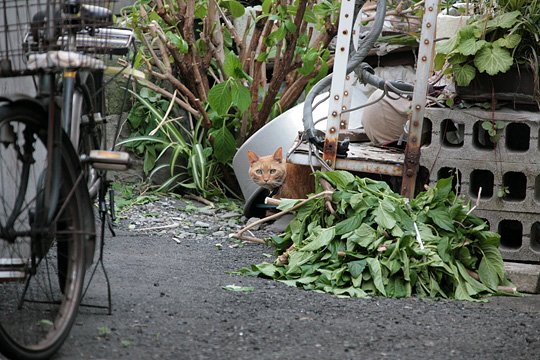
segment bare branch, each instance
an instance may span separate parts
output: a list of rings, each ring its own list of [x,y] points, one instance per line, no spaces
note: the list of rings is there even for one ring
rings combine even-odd
[[[236,30],[234,26],[227,17],[226,15],[216,1],[217,0],[214,0],[209,2],[209,8],[211,3],[215,4],[216,7],[220,13],[220,15],[235,41],[237,45],[239,53],[243,52],[244,47],[244,43]]]
[[[224,48],[223,33],[222,33],[219,19],[220,15],[224,18],[226,24],[228,20],[224,15],[222,10],[215,0],[213,0],[208,2],[208,15],[205,20],[207,31],[209,32],[210,36],[208,43],[212,45],[213,50],[215,58],[221,66],[223,65],[225,56],[224,52]]]
[[[162,88],[145,79],[139,79],[138,81],[141,85],[150,89],[153,91],[162,95],[169,99],[173,100],[173,94]],[[174,102],[187,111],[193,115],[199,117],[200,113],[187,103],[179,98],[174,98]]]
[[[251,130],[259,129],[265,124],[267,120],[282,82],[288,71],[288,67],[291,63],[294,56],[297,41],[299,34],[298,32],[287,32],[286,39],[287,48],[283,56],[283,60],[281,62],[282,66],[277,69],[275,67],[272,78],[265,97],[261,106],[261,109],[258,115],[254,120],[254,126]],[[297,29],[300,29],[306,8],[306,1],[300,1],[297,10],[294,22]]]
[[[242,239],[243,233],[248,230],[256,226],[261,224],[278,218],[288,213],[292,212],[296,210],[307,203],[321,197],[325,197],[332,194],[334,191],[323,191],[323,192],[313,195],[306,199],[304,199],[289,209],[284,210],[277,213],[258,220],[251,223],[246,226],[235,233],[229,235],[230,238],[235,238]]]

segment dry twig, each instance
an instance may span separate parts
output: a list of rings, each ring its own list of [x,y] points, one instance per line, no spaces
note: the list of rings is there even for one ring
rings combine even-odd
[[[211,208],[215,208],[215,204],[212,202],[200,196],[199,196],[192,194],[188,194],[184,195],[185,198],[197,201],[211,207]]]

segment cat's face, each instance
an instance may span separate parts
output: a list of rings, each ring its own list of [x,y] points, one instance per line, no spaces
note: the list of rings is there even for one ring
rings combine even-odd
[[[254,152],[250,150],[248,152],[248,159],[250,164],[249,173],[250,177],[257,185],[270,190],[281,186],[285,180],[286,174],[286,163],[282,156],[282,149],[280,146],[273,155],[259,156]]]

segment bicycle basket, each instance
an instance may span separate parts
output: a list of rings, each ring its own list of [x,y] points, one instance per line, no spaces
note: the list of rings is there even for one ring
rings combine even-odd
[[[31,74],[40,71],[57,71],[64,68],[104,68],[103,58],[104,54],[125,53],[133,40],[132,30],[112,28],[113,20],[112,12],[109,10],[112,0],[1,0],[2,8],[0,15],[0,77],[8,77]]]

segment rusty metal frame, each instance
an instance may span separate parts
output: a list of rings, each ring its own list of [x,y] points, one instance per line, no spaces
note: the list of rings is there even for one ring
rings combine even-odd
[[[347,75],[347,67],[349,55],[350,43],[353,24],[355,5],[355,0],[342,0],[341,6],[336,48],[329,102],[327,126],[323,152],[323,159],[331,168],[335,168],[339,130],[348,128],[348,123],[349,113],[342,114],[343,111],[350,107],[351,99],[351,95],[350,90],[346,88],[346,82],[352,85],[352,75]]]

